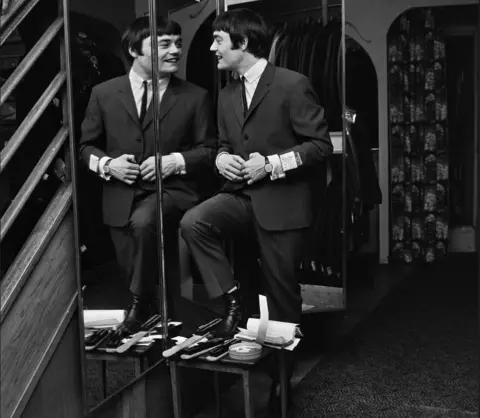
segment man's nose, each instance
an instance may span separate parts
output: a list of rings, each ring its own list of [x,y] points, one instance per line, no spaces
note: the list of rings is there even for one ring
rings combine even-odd
[[[171,44],[169,49],[169,53],[171,54],[178,53],[181,51],[181,47],[176,46],[178,45],[172,44]]]
[[[216,51],[217,49],[215,42],[213,42],[210,47],[210,51]]]

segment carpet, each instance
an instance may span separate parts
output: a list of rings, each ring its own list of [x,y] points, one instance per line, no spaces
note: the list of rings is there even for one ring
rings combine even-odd
[[[296,418],[345,417],[467,417],[478,416],[478,376],[477,273],[476,260],[471,258],[449,259],[434,265],[418,267],[393,293],[387,297],[363,324],[339,346],[322,360],[294,390],[292,410],[289,416]]]

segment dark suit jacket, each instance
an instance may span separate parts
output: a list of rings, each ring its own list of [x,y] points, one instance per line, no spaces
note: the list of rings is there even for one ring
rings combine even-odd
[[[216,134],[211,105],[207,91],[195,85],[172,76],[160,105],[160,146],[161,156],[180,151],[185,160],[187,174],[182,176],[172,175],[163,181],[163,191],[171,195],[180,209],[185,211],[199,202],[198,183],[203,174],[211,171],[216,149]],[[125,154],[134,154],[139,165],[149,157],[154,155],[154,143],[151,105],[141,126],[128,75],[94,86],[82,126],[82,136],[80,142],[80,155],[88,166],[91,153],[100,158],[107,156],[115,158]],[[137,181],[132,187],[113,178],[104,182],[103,193],[103,219],[106,224],[112,226],[124,226],[128,221],[135,192],[137,188],[155,190],[155,183]]]
[[[318,104],[318,100],[307,77],[295,72],[268,64],[260,79],[245,119],[243,115],[240,82],[233,82],[220,92],[218,120],[220,146],[219,153],[225,151],[242,156],[246,161],[250,153],[257,152],[265,156],[295,151],[300,154],[303,164],[298,168],[286,173],[286,178],[273,181],[268,177],[249,187],[254,214],[260,226],[266,230],[277,231],[305,228],[311,225],[315,209],[314,202],[316,193],[321,195],[325,183],[324,170],[324,160],[332,153],[333,148],[323,110]],[[231,191],[248,186],[227,181],[223,187],[223,191]]]

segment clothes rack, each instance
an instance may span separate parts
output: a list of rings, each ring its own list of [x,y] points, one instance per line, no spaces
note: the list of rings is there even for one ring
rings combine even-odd
[[[302,14],[313,11],[319,11],[325,8],[326,7],[327,9],[336,7],[340,7],[343,5],[339,4],[329,4],[331,5],[323,6],[316,6],[305,8],[298,9],[293,11],[286,12],[278,14],[278,16],[287,16],[299,14]],[[345,24],[355,30],[355,31],[363,41],[367,43],[371,43],[371,40],[365,38],[354,24],[346,20]]]
[[[355,31],[363,41],[367,43],[371,43],[371,40],[368,40],[362,35],[354,24],[348,21],[346,21],[345,24],[350,27],[354,29]]]
[[[278,16],[285,16],[306,13],[312,11],[320,11],[325,7],[323,6],[314,6],[312,7],[304,8],[282,13],[279,13]],[[325,6],[329,9],[330,8],[337,7],[341,7],[341,4],[331,4],[333,5],[329,5]]]

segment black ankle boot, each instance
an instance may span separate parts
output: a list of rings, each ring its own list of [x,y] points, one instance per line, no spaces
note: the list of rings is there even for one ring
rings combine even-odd
[[[140,297],[134,294],[133,297],[133,302],[126,315],[125,319],[119,328],[123,331],[131,334],[132,333],[138,332],[142,324],[148,320],[154,313],[150,299]]]
[[[224,294],[224,299],[226,304],[226,308],[227,312],[226,315],[219,324],[215,327],[214,332],[215,337],[225,338],[233,335],[236,331],[238,325],[241,320],[242,316],[239,291],[238,289],[232,292]]]

